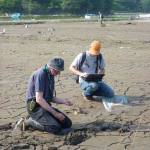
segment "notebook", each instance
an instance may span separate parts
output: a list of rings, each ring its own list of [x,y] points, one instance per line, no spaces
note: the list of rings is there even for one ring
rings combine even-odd
[[[82,78],[85,80],[86,81],[101,81],[103,77],[105,74],[87,74],[87,76]]]

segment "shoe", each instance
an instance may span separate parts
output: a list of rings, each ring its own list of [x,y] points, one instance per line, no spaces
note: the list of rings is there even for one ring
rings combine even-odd
[[[110,103],[103,100],[103,104],[105,108],[108,112],[111,112],[112,110],[112,103],[110,101]]]
[[[44,131],[44,126],[39,123],[35,120],[30,117],[25,121],[26,126],[36,129]]]
[[[19,129],[22,131],[25,131],[25,118],[23,117],[18,121],[17,122],[14,127],[14,130]]]
[[[84,99],[90,101],[88,100],[93,100],[93,97],[91,96],[85,96],[83,92],[82,95]]]

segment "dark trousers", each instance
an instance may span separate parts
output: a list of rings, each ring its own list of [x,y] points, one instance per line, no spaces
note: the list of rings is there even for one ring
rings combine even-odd
[[[34,121],[35,122],[31,121],[28,125],[36,129],[43,130],[47,132],[49,132],[59,134],[63,129],[70,128],[72,126],[72,122],[65,114],[58,110],[59,109],[54,108],[57,112],[62,113],[65,117],[64,121],[62,122],[61,122],[50,113],[41,107],[39,106],[38,106],[31,111],[29,111],[29,108],[28,111],[28,112],[30,116]],[[27,107],[28,108],[28,104]]]

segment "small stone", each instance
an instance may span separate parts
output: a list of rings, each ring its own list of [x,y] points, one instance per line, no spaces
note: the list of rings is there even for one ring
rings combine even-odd
[[[77,115],[79,113],[76,111],[74,111],[74,115]]]

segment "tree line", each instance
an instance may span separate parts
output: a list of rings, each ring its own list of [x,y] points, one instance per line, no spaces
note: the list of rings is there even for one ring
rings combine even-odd
[[[25,14],[60,14],[65,13],[79,15],[87,13],[98,13],[99,11],[104,14],[111,14],[114,12],[150,12],[150,0],[0,0],[0,13],[10,13],[19,12]]]

